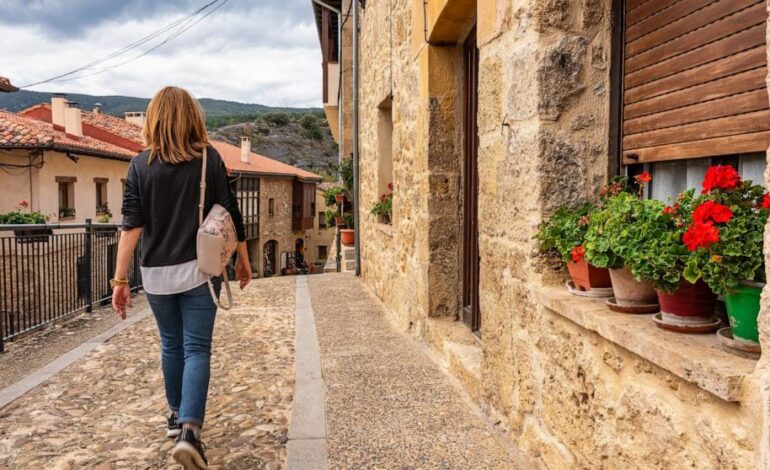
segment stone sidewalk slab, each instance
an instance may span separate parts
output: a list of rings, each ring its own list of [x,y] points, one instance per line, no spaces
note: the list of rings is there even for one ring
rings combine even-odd
[[[393,329],[381,304],[354,276],[347,274],[325,274],[309,277],[308,281],[318,337],[326,401],[326,438],[329,468],[360,468],[525,469],[532,468],[504,436],[500,435],[469,402],[468,398],[426,353],[422,345]]]

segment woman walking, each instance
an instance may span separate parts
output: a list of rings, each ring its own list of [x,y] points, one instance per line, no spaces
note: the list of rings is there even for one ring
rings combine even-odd
[[[229,185],[225,165],[216,150],[209,145],[201,106],[184,89],[167,87],[158,92],[148,106],[144,134],[147,148],[131,161],[126,179],[122,210],[123,218],[112,296],[113,307],[124,320],[131,300],[126,273],[134,250],[141,236],[141,270],[143,286],[160,332],[162,348],[162,368],[169,411],[167,436],[178,438],[171,455],[187,469],[207,469],[207,461],[200,438],[205,412],[210,373],[211,342],[217,307],[208,288],[208,276],[199,270],[196,257],[196,242],[203,153],[207,148],[206,180],[204,214],[216,203],[230,212],[238,237],[236,275],[242,289],[250,282],[251,275],[242,217]],[[221,277],[212,280],[217,296],[221,287]]]

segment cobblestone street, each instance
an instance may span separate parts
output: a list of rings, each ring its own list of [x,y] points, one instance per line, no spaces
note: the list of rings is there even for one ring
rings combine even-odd
[[[345,274],[326,274],[304,278],[284,277],[255,280],[245,292],[237,292],[235,309],[218,315],[215,333],[210,396],[203,435],[212,469],[278,469],[287,467],[287,449],[310,442],[324,450],[294,467],[298,469],[337,468],[525,468],[514,448],[484,418],[417,342],[392,329],[382,305],[355,277]],[[152,316],[136,322],[43,383],[0,410],[0,469],[180,469],[168,456],[174,441],[164,437],[166,407],[159,362],[159,340]],[[295,405],[294,411],[312,408],[310,427],[321,430],[308,441],[289,441],[295,378],[295,304],[299,312],[300,305],[310,305],[316,330],[322,386],[318,393]],[[298,335],[297,355],[315,338]],[[295,427],[295,436],[304,434]]]
[[[159,340],[154,320],[151,316],[125,330],[48,381],[0,410],[0,467],[4,470],[31,469],[141,469],[180,468],[168,456],[174,441],[165,437],[166,406],[159,363]],[[234,469],[281,468],[286,457],[285,446],[293,389],[294,335],[294,278],[273,278],[256,281],[245,292],[235,291],[237,306],[229,312],[219,312],[215,329],[211,385],[204,436],[213,469]]]

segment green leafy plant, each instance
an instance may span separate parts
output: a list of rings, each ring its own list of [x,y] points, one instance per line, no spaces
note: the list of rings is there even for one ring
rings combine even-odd
[[[62,218],[66,218],[75,217],[77,211],[73,208],[60,208],[59,211],[59,217]]]
[[[348,159],[343,159],[342,163],[338,166],[337,170],[343,184],[343,186],[348,192],[352,192],[353,186],[353,163],[352,158],[346,158]]]
[[[344,194],[346,192],[342,187],[336,186],[329,189],[324,193],[325,203],[327,207],[332,207],[336,205],[336,196],[340,194]]]
[[[349,229],[355,229],[355,222],[353,214],[347,213],[346,212],[343,216],[346,228]]]
[[[677,290],[690,255],[682,240],[686,225],[691,217],[691,207],[695,190],[689,190],[679,195],[675,204],[667,206],[657,201],[648,202],[650,211],[645,213],[644,217],[637,221],[634,228],[635,232],[633,240],[629,242],[630,251],[623,257],[635,277],[651,283],[656,289],[669,293]]]
[[[31,224],[44,224],[48,221],[48,217],[37,211],[24,212],[29,208],[29,203],[26,201],[21,201],[14,210],[4,214],[0,214],[0,224],[12,225]]]
[[[335,226],[335,222],[336,212],[332,210],[327,210],[324,215],[324,218],[326,227],[333,227]]]
[[[770,213],[770,194],[765,193],[764,188],[749,181],[735,183],[735,170],[723,169],[710,171],[725,182],[726,178],[718,173],[727,173],[732,180],[726,187],[709,187],[709,177],[704,182],[704,193],[693,201],[693,212],[691,222],[683,236],[683,241],[691,252],[683,275],[690,283],[702,278],[714,292],[725,295],[742,281],[752,281],[765,282],[763,243],[764,228]]]
[[[558,251],[561,260],[568,263],[571,259],[573,249],[582,245],[588,228],[589,214],[595,209],[592,204],[587,203],[577,208],[572,209],[564,207],[558,209],[547,221],[543,222],[534,238],[540,241],[540,249],[542,253],[552,250]]]
[[[594,266],[601,268],[619,269],[627,265],[633,269],[634,260],[638,255],[637,248],[647,242],[648,237],[657,236],[658,232],[665,229],[665,220],[662,213],[664,205],[661,201],[640,199],[637,195],[627,192],[621,192],[611,197],[607,198],[602,209],[595,212],[589,217],[589,227],[585,236],[584,247],[587,261]]]
[[[371,213],[377,216],[386,216],[389,218],[392,216],[393,184],[389,182],[388,187],[388,193],[381,194],[379,201],[373,204],[371,211]]]

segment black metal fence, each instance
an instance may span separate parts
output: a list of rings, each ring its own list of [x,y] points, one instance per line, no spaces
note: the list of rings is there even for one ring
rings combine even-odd
[[[17,336],[82,311],[90,311],[94,305],[110,303],[112,291],[108,282],[114,274],[119,234],[118,225],[108,224],[93,224],[88,219],[85,224],[15,225],[0,225],[0,352],[4,351],[4,342]],[[142,286],[137,249],[129,269],[129,280],[132,290],[138,290]]]

